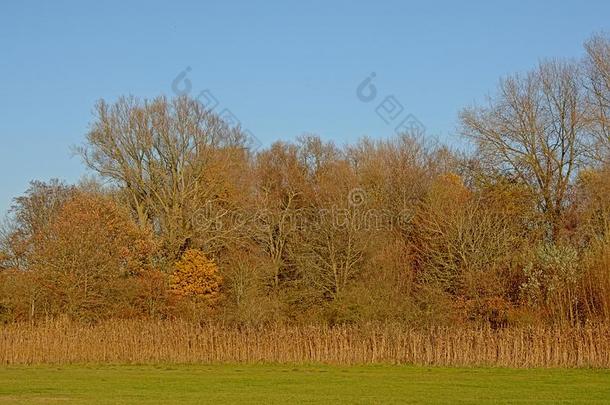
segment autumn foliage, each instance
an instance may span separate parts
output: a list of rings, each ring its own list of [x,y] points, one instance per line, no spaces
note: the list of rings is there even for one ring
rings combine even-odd
[[[222,278],[219,274],[218,267],[213,261],[208,259],[201,251],[194,249],[187,249],[180,259],[175,263],[173,272],[170,276],[170,288],[172,292],[182,297],[204,302],[209,304],[213,304],[219,300],[221,292]]]
[[[30,189],[15,200],[8,219],[0,229],[0,319],[5,322],[64,319],[94,323],[116,318],[185,319],[252,327],[271,325],[356,325],[392,323],[415,328],[451,327],[504,329],[552,324],[561,328],[610,323],[610,138],[609,38],[601,36],[587,42],[583,61],[544,61],[527,74],[502,78],[496,91],[483,105],[467,107],[460,114],[460,130],[473,147],[463,152],[414,133],[401,133],[389,139],[363,139],[343,147],[310,134],[254,150],[250,134],[232,126],[196,100],[184,97],[143,100],[125,96],[113,102],[100,101],[83,146],[77,150],[96,177],[71,186],[56,180],[32,183]]]
[[[31,236],[31,249],[27,253],[28,269],[18,275],[27,291],[16,291],[28,296],[28,317],[64,314],[77,319],[94,319],[102,317],[129,316],[138,311],[134,306],[148,279],[155,279],[153,261],[156,245],[150,231],[139,229],[131,219],[128,212],[108,197],[76,192],[62,205],[48,222]],[[24,313],[16,316],[26,317]]]

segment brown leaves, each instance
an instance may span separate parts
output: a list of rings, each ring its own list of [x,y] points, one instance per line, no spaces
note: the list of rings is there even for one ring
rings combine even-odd
[[[84,193],[78,193],[61,207],[55,217],[33,237],[33,247],[29,259],[31,264],[30,269],[40,278],[41,304],[50,312],[63,312],[76,317],[106,317],[119,300],[122,293],[124,279],[152,269],[152,259],[156,246],[150,233],[137,227],[125,210],[108,197]]]
[[[201,251],[194,249],[188,249],[184,253],[180,260],[175,263],[173,272],[170,277],[170,285],[171,291],[180,296],[192,299],[196,301],[202,301],[209,304],[214,304],[220,297],[222,278],[219,274],[217,265],[206,257]]]

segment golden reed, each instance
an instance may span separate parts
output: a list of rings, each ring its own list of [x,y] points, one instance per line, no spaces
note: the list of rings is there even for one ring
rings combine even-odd
[[[47,363],[58,364],[81,363],[253,363],[262,362],[285,363],[323,363],[344,365],[377,363],[446,366],[557,367],[610,367],[610,327],[606,325],[575,327],[530,327],[495,330],[488,328],[446,328],[414,329],[399,325],[336,326],[299,326],[234,327],[215,324],[203,325],[181,321],[146,321],[126,320],[87,325],[62,321],[47,322],[35,325],[23,324],[11,324],[0,326],[0,363],[6,365]]]

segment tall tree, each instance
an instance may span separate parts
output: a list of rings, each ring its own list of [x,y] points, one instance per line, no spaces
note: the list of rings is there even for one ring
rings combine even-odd
[[[56,179],[52,179],[48,182],[32,181],[25,195],[15,198],[9,212],[11,214],[0,230],[0,251],[4,257],[0,259],[0,262],[4,262],[4,266],[17,268],[22,270],[27,268],[27,256],[31,249],[33,237],[52,220],[60,208],[75,192],[75,187],[66,184]]]
[[[487,106],[464,109],[461,114],[464,134],[473,139],[478,148],[479,156],[490,173],[507,175],[526,184],[535,192],[540,210],[546,215],[550,237],[557,237],[562,215],[565,209],[569,188],[583,162],[588,140],[587,123],[578,66],[568,62],[547,62],[541,64],[538,69],[523,76],[515,75],[500,81],[497,97],[489,99]]]
[[[588,91],[587,98],[592,129],[596,138],[593,151],[593,157],[605,163],[610,163],[610,37],[599,35],[590,39],[585,45],[587,56],[584,63],[585,71],[585,86]]]
[[[176,257],[196,235],[198,226],[206,216],[216,214],[209,208],[226,196],[226,182],[223,176],[230,166],[233,159],[244,158],[246,139],[240,129],[230,127],[220,118],[193,99],[181,97],[169,101],[162,96],[151,101],[132,98],[121,98],[111,105],[101,100],[96,107],[97,116],[87,136],[87,144],[79,150],[86,164],[102,176],[113,181],[122,187],[133,210],[142,226],[152,223],[155,229],[164,236],[169,254]]]

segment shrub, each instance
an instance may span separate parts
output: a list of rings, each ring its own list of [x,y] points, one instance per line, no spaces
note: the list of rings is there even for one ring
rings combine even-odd
[[[576,321],[579,317],[578,310],[579,301],[576,289],[582,275],[582,270],[579,265],[579,254],[573,247],[553,244],[542,244],[534,253],[534,259],[524,268],[525,280],[521,287],[522,298],[530,305],[540,307],[553,314],[557,315],[560,320]]]
[[[217,265],[200,251],[196,249],[188,249],[183,254],[181,258],[175,263],[174,270],[170,277],[170,288],[172,292],[181,297],[188,298],[194,301],[214,305],[220,297],[221,292],[222,278],[219,273]]]

